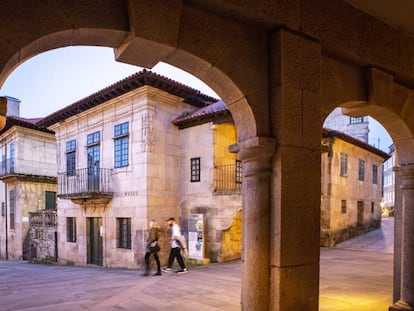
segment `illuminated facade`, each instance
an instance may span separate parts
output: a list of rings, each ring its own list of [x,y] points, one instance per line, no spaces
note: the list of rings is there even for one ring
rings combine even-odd
[[[228,145],[236,142],[235,128],[211,122],[179,130],[179,116],[214,104],[217,100],[171,80],[147,71],[142,71],[44,118],[38,124],[52,129],[56,134],[58,169],[58,218],[59,262],[81,265],[93,264],[109,267],[139,268],[145,252],[145,233],[149,219],[154,219],[164,226],[166,218],[173,216],[180,220],[183,233],[187,234],[188,213],[203,213],[208,223],[206,227],[206,254],[213,262],[240,258],[241,248],[240,235],[235,248],[234,243],[222,254],[222,239],[231,229],[233,221],[241,207],[241,170],[239,174],[239,182],[235,182],[236,155],[227,152]],[[227,183],[228,190],[218,181],[214,184],[218,170],[226,164],[232,164],[233,179]],[[161,257],[165,262],[169,247],[165,242]],[[165,227],[162,244],[169,235]],[[232,120],[227,112],[225,120]]]
[[[322,153],[321,168],[321,181],[322,185],[321,198],[321,246],[333,246],[338,243],[369,231],[379,228],[381,223],[382,171],[382,162],[388,158],[387,154],[359,140],[338,131],[324,129],[322,143],[326,151]]]

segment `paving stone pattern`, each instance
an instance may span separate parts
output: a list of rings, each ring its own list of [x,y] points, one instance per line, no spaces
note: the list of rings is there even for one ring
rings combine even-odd
[[[165,273],[160,276],[142,276],[142,270],[107,269],[98,267],[81,267],[32,264],[21,261],[8,261],[0,260],[0,311],[13,311],[22,310],[26,311],[101,310],[186,311],[240,310],[240,284],[241,266],[240,262],[191,267],[189,273],[178,275],[173,272]],[[391,218],[383,220],[383,228],[339,245],[334,248],[321,248],[320,311],[360,310],[369,311],[386,311],[392,302],[392,237],[393,220]]]

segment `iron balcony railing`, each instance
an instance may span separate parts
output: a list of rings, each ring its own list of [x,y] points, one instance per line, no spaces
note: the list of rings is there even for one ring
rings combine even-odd
[[[98,168],[86,168],[58,174],[58,196],[63,197],[86,197],[112,194],[112,169]]]
[[[57,225],[57,212],[54,210],[41,210],[43,211],[30,212],[29,215],[29,223],[31,227],[56,227]]]
[[[0,162],[0,178],[9,175],[32,175],[41,176],[56,177],[57,171],[57,164],[52,162],[40,161],[35,161],[19,159],[8,159]]]
[[[242,172],[241,161],[236,164],[224,165],[215,167],[214,176],[214,192],[217,194],[237,194],[241,193],[242,183]]]

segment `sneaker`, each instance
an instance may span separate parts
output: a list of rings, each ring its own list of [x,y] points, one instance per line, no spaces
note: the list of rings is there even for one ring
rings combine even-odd
[[[164,267],[161,269],[165,272],[171,272],[172,269],[169,267]]]
[[[157,271],[154,275],[153,273],[153,276],[160,276],[161,275],[161,271]]]
[[[180,270],[179,271],[178,269],[177,274],[183,274],[188,272],[188,269],[186,268]]]

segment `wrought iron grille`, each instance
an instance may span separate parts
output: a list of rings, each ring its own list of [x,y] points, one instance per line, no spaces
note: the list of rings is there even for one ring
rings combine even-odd
[[[112,169],[97,168],[93,167],[91,168],[81,169],[75,170],[74,175],[72,171],[71,174],[66,173],[58,173],[58,195],[72,195],[93,194],[97,194],[112,193]]]

